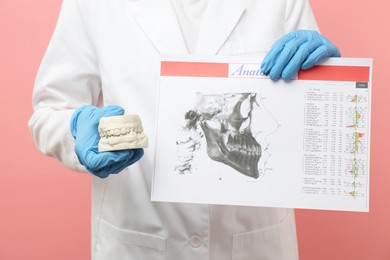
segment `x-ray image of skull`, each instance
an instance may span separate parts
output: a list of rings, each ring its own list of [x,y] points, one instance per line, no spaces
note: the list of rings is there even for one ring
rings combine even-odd
[[[256,102],[256,93],[240,93],[212,94],[198,93],[195,107],[185,113],[186,126],[183,128],[187,131],[193,131],[206,138],[208,156],[213,160],[224,164],[231,167],[244,175],[257,179],[259,175],[258,163],[262,153],[260,144],[256,140],[252,133],[251,127],[252,121],[252,111]],[[199,147],[195,138],[191,138],[181,143],[191,147]],[[187,169],[191,162],[192,157],[187,155],[187,159],[183,164],[178,166]]]

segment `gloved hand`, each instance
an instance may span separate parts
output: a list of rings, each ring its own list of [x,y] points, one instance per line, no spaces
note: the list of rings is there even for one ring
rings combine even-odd
[[[98,143],[100,138],[98,130],[99,121],[101,117],[123,115],[125,110],[118,106],[108,106],[101,108],[93,107],[95,106],[86,105],[77,109],[72,116],[70,124],[71,132],[75,140],[75,151],[81,164],[91,173],[102,178],[104,178],[111,174],[115,174],[121,171],[125,168],[138,161],[142,157],[144,153],[143,149],[124,150],[111,152],[98,153]]]
[[[340,57],[340,53],[337,47],[319,33],[317,31],[299,30],[287,34],[275,42],[271,49],[264,59],[261,65],[261,72],[266,75],[269,75],[272,80],[278,80],[280,77],[286,80],[293,78],[297,74],[299,69],[309,69],[323,59],[327,57]]]

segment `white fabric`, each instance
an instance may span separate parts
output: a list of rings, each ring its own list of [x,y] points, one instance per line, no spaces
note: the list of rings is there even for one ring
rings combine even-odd
[[[298,259],[293,210],[287,209],[163,203],[150,202],[150,191],[153,163],[155,116],[160,54],[179,53],[184,54],[188,52],[174,9],[169,0],[64,0],[57,26],[38,73],[33,93],[34,113],[28,123],[37,146],[44,154],[55,157],[70,169],[83,170],[74,153],[74,142],[69,129],[69,120],[74,110],[85,104],[115,104],[123,107],[127,114],[140,114],[145,132],[150,135],[149,145],[142,159],[119,174],[103,179],[93,176],[92,219],[92,255],[95,260],[140,259],[200,260],[207,259],[266,259],[287,260]],[[226,55],[239,55],[254,52],[266,52],[277,38],[295,29],[317,29],[308,0],[210,0],[204,13],[197,41],[196,53]]]
[[[176,15],[178,19],[183,36],[188,50],[191,54],[195,52],[196,48],[197,40],[200,30],[202,19],[206,9],[209,0],[171,0],[175,10]]]

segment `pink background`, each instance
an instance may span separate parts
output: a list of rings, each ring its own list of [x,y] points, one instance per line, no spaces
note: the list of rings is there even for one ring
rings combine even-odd
[[[90,259],[90,176],[71,172],[60,166],[57,162],[38,153],[34,146],[27,127],[27,122],[31,114],[31,95],[34,77],[55,25],[60,5],[60,0],[0,0],[0,66],[1,86],[0,103],[2,114],[0,131],[3,139],[0,152],[0,164],[4,167],[0,174],[0,260],[34,259],[47,260]],[[312,5],[322,32],[339,47],[344,57],[374,57],[372,125],[371,198],[370,213],[354,213],[306,210],[297,210],[297,220],[300,254],[302,260],[350,260],[383,260],[390,259],[390,217],[389,192],[390,180],[388,159],[390,142],[390,110],[389,106],[390,88],[385,82],[389,78],[390,58],[389,0],[311,0]]]

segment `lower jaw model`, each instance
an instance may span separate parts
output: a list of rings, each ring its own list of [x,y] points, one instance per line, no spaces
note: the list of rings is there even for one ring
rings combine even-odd
[[[141,121],[139,115],[123,115],[119,116],[104,117],[100,119],[98,130],[99,131],[100,139],[98,146],[99,152],[120,150],[133,149],[143,148],[147,148],[148,144],[148,136],[144,133]]]

